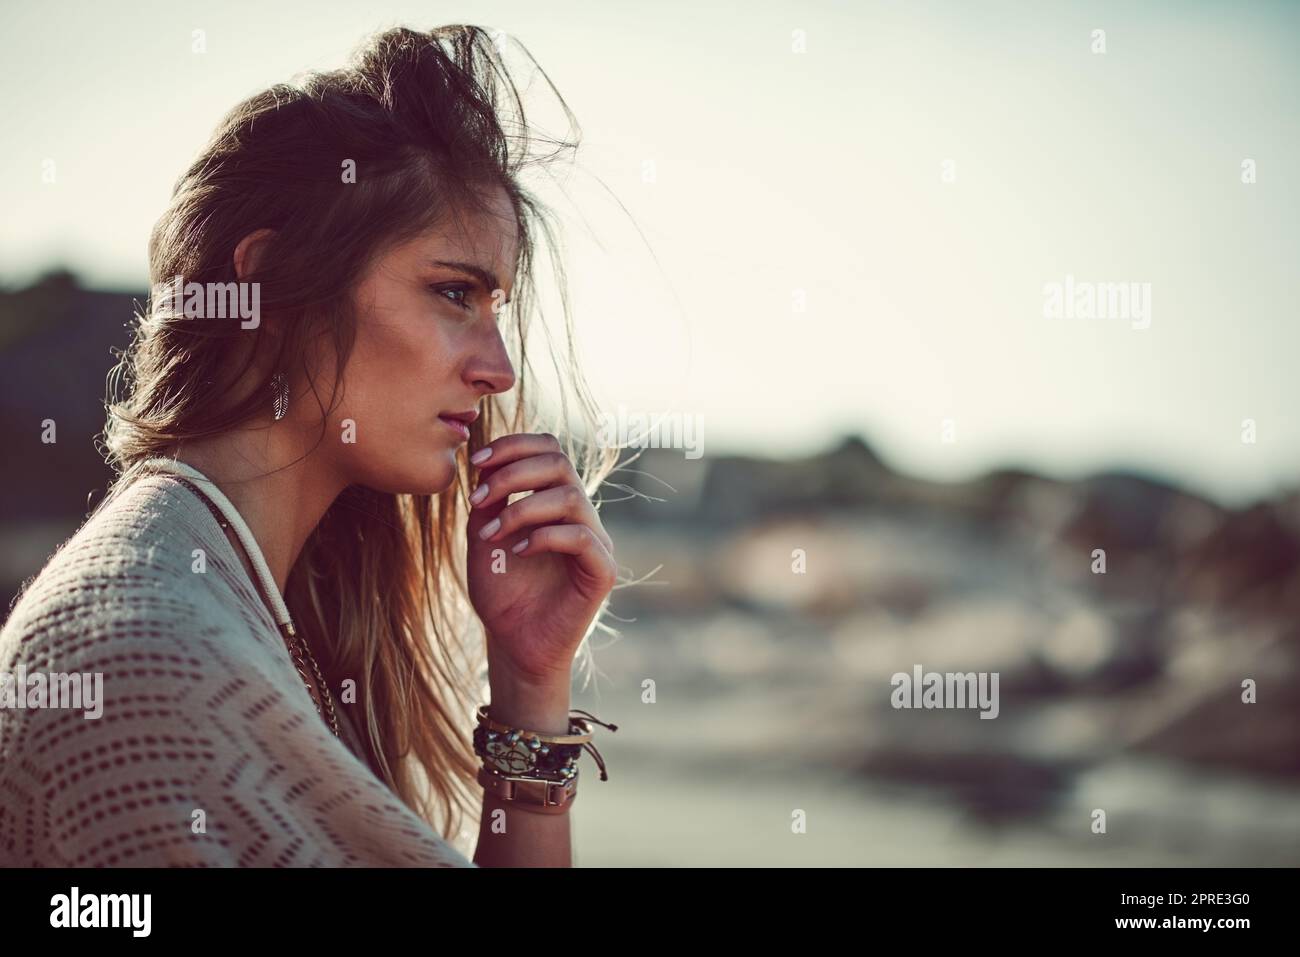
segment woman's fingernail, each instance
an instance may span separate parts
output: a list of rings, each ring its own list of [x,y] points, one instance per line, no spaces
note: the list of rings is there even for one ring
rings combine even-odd
[[[482,528],[479,534],[482,539],[490,538],[501,526],[500,518],[494,519]]]
[[[490,447],[485,447],[473,454],[470,458],[471,464],[480,464],[488,459],[492,455],[493,449]]]
[[[489,490],[487,484],[480,484],[470,497],[470,503],[477,504],[485,498]]]
[[[525,538],[513,546],[512,547],[512,552],[519,553],[523,551],[528,546],[528,538]]]

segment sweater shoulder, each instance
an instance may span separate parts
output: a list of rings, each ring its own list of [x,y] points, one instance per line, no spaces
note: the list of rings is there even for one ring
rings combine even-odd
[[[87,653],[99,658],[97,648],[108,645],[118,654],[225,633],[235,637],[273,625],[223,533],[200,500],[181,484],[165,476],[141,478],[106,502],[60,547],[18,597],[0,635],[0,668],[22,661],[77,670]]]
[[[74,534],[29,586],[0,634],[0,866],[476,866],[395,796],[320,719],[271,618],[223,532],[194,493],[164,476],[124,489]]]

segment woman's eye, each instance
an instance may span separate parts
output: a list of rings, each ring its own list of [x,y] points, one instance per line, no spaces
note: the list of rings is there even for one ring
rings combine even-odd
[[[468,302],[468,295],[471,290],[470,286],[453,286],[431,287],[438,296],[443,297],[469,311],[471,307]],[[447,294],[460,294],[461,298],[453,298]]]

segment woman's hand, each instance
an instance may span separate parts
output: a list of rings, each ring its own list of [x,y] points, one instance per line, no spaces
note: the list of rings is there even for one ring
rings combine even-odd
[[[470,599],[487,632],[489,670],[508,671],[510,680],[567,689],[575,651],[616,581],[618,568],[613,556],[613,544],[558,440],[550,434],[519,433],[503,436],[484,448],[492,453],[479,467],[478,501],[472,499],[468,527],[468,583]],[[505,504],[512,493],[533,492],[510,505]]]

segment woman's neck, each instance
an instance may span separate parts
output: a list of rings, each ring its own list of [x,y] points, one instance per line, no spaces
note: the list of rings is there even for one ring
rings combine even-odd
[[[347,484],[333,476],[320,457],[308,455],[288,438],[288,430],[250,429],[184,442],[175,450],[175,458],[197,469],[214,482],[232,503],[252,532],[280,592],[284,593],[289,573],[313,530]]]

